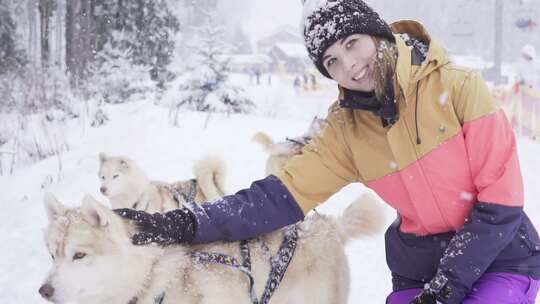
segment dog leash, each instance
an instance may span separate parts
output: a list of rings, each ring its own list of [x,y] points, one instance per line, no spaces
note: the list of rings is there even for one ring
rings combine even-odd
[[[271,270],[262,295],[260,301],[257,297],[255,290],[255,282],[252,274],[251,265],[251,259],[248,241],[245,240],[240,242],[240,251],[243,263],[239,263],[237,259],[229,255],[211,252],[192,252],[191,255],[197,263],[219,264],[235,268],[244,273],[249,278],[249,293],[252,304],[267,304],[277,288],[278,288],[294,255],[298,239],[298,230],[295,224],[285,231],[284,239],[277,252],[270,260]]]

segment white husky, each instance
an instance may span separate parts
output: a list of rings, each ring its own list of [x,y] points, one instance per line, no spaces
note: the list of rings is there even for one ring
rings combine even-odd
[[[216,157],[207,157],[197,162],[193,169],[195,178],[190,180],[170,183],[151,181],[140,167],[132,160],[123,156],[109,156],[99,153],[100,166],[98,175],[101,181],[100,192],[110,200],[112,208],[132,208],[149,212],[164,212],[177,208],[188,200],[196,202],[203,202],[216,200],[225,194],[224,185],[225,167],[222,161]]]
[[[239,259],[238,242],[229,243],[217,242],[206,245],[190,246],[181,245],[164,247],[154,245],[144,246],[133,246],[130,237],[134,232],[132,225],[89,196],[84,197],[81,207],[72,209],[66,207],[50,194],[45,199],[49,222],[46,232],[46,243],[53,260],[53,267],[39,291],[44,298],[54,303],[103,304],[118,304],[135,303],[140,304],[171,303],[202,304],[226,304],[251,303],[247,277],[237,269],[217,264],[200,264],[191,255],[192,251],[223,252]],[[350,205],[339,218],[313,213],[302,223],[298,224],[299,236],[295,253],[281,283],[268,303],[283,304],[334,304],[346,303],[349,291],[349,268],[343,246],[350,240],[361,236],[378,232],[385,221],[374,196],[366,195]],[[270,269],[268,252],[273,256],[282,242],[284,230],[279,230],[250,241],[252,269],[256,295],[262,294]]]
[[[307,131],[303,135],[292,138],[288,138],[284,141],[275,143],[270,136],[263,132],[258,132],[253,136],[252,140],[260,144],[269,155],[266,164],[266,174],[277,174],[287,161],[287,160],[293,156],[301,153],[303,147],[312,140],[312,138],[320,134],[326,125],[326,120],[316,117],[314,117]]]

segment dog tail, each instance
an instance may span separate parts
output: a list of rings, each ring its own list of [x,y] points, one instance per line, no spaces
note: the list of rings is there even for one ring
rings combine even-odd
[[[341,239],[345,243],[363,236],[374,235],[381,232],[386,224],[384,211],[379,201],[376,196],[370,193],[365,193],[350,204],[343,213],[337,220],[337,229]]]
[[[272,146],[275,144],[271,137],[265,133],[263,132],[258,132],[252,137],[252,141],[259,143],[264,149],[266,152],[270,153],[271,151]]]
[[[226,167],[224,161],[220,158],[216,156],[208,156],[194,163],[193,171],[199,186],[206,199],[210,201],[218,199],[225,195],[226,193],[224,185],[226,172]]]

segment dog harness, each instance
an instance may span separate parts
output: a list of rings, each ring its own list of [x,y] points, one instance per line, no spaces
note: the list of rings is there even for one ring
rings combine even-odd
[[[300,146],[298,147],[302,147],[308,144],[312,139],[312,137],[304,136],[306,137],[294,138],[286,138],[286,141],[291,142],[291,143]]]
[[[271,268],[269,276],[267,280],[266,285],[260,300],[258,298],[255,291],[255,282],[252,273],[249,240],[240,241],[240,251],[242,259],[242,264],[234,257],[220,253],[208,252],[192,252],[191,256],[197,263],[214,264],[219,264],[235,268],[242,272],[248,277],[249,283],[249,292],[252,304],[267,304],[275,291],[279,286],[288,267],[294,255],[298,239],[298,230],[295,224],[285,229],[285,233],[283,241],[275,255],[269,259]],[[262,242],[264,250],[269,251],[268,247]]]
[[[168,185],[163,185],[164,188],[170,193],[171,193],[174,199],[179,205],[180,206],[182,202],[194,202],[197,192],[197,180],[195,179],[190,179],[189,182],[189,186],[185,188],[181,187],[175,187]]]

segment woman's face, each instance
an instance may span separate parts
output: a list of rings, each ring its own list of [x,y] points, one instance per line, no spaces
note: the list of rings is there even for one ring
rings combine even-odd
[[[354,34],[336,42],[327,49],[323,55],[323,64],[326,69],[332,78],[337,81],[340,86],[351,90],[368,92],[373,91],[375,87],[375,83],[373,75],[374,67],[374,61],[376,53],[376,47],[374,41],[371,36],[363,34]]]

